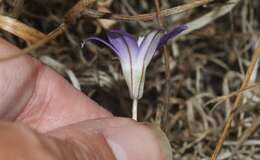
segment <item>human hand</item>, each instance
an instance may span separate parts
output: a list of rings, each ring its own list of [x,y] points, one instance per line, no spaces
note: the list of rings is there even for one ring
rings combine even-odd
[[[22,56],[18,58],[6,61],[0,62],[0,93],[1,97],[0,102],[0,159],[11,160],[37,160],[121,160],[171,160],[171,150],[166,137],[161,130],[152,125],[138,123],[130,119],[113,117],[113,115],[98,105],[86,96],[75,89],[59,75],[33,58],[28,56]],[[0,58],[5,57],[15,52],[19,51],[19,49],[2,39],[0,39]]]

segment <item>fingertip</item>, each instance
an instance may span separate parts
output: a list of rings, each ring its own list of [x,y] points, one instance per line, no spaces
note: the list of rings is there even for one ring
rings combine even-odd
[[[37,75],[37,67],[41,64],[29,56],[22,56],[12,59],[8,60],[4,59],[14,55],[12,54],[17,54],[20,50],[19,48],[2,38],[0,38],[0,71],[1,75],[0,82],[0,94],[2,95],[0,101],[0,118],[5,119],[11,120],[15,120],[19,114],[23,109],[28,100],[33,92],[35,79]]]
[[[8,56],[12,56],[14,54],[19,51],[19,47],[18,49],[17,47],[6,40],[2,38],[0,38],[0,58],[4,58]]]
[[[166,160],[172,160],[173,158],[172,154],[172,150],[168,137],[167,139],[167,135],[163,132],[159,126],[159,125],[153,123],[143,122],[145,123],[140,123],[142,124],[150,129],[156,138],[158,140],[161,152],[162,157],[164,157],[161,159]]]
[[[119,127],[115,127],[105,130],[104,135],[107,139],[108,143],[111,147],[117,159],[124,160],[130,159],[141,160],[147,160],[145,159],[154,160],[171,160],[172,158],[171,145],[170,147],[169,141],[166,136],[161,129],[157,126],[153,124],[147,123],[139,123],[129,120],[129,124],[122,125]]]

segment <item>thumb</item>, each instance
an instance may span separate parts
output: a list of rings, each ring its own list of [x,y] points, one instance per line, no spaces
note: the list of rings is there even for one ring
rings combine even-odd
[[[106,118],[91,120],[84,121],[79,123],[60,128],[48,133],[50,135],[66,141],[71,141],[81,147],[81,151],[76,153],[81,153],[82,157],[88,157],[84,159],[93,159],[104,160],[148,160],[172,160],[172,155],[171,148],[168,140],[164,133],[156,126],[151,124],[145,123],[138,123],[130,119],[124,118],[115,118]]]
[[[165,136],[158,128],[153,126],[154,125],[140,124],[131,120],[123,118],[105,118],[107,119],[91,120],[57,129],[44,135],[37,132],[21,124],[5,122],[0,122],[0,159],[13,160],[74,160],[148,160],[171,160],[171,150],[168,142]]]
[[[92,134],[86,135],[81,138],[86,138],[88,142],[87,144],[83,144],[82,142],[74,140],[69,137],[66,139],[60,139],[39,133],[35,131],[24,125],[19,124],[15,123],[5,122],[0,122],[0,159],[11,160],[74,160],[116,160],[110,148],[106,143],[102,136]]]

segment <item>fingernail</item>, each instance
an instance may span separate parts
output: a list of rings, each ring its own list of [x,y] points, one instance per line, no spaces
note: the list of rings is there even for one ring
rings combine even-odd
[[[117,160],[127,160],[127,155],[126,153],[120,145],[111,140],[107,139],[107,142],[111,148],[114,155],[116,159]]]
[[[156,138],[159,142],[160,147],[162,156],[163,158],[161,159],[166,160],[172,160],[173,158],[172,154],[172,150],[169,140],[166,135],[161,129],[159,126],[159,125],[151,123],[143,122],[142,124],[149,128],[149,129],[153,131],[153,135],[154,134]]]
[[[133,160],[131,159],[138,160],[172,160],[172,152],[170,144],[168,139],[164,133],[159,127],[154,124],[146,123],[138,123],[134,121],[130,121],[129,123],[115,127],[115,126],[103,131],[103,133],[107,141],[117,160]]]

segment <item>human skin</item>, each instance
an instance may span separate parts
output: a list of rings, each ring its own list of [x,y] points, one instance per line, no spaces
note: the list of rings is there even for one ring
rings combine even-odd
[[[57,73],[33,58],[27,55],[6,61],[0,61],[0,146],[0,159],[11,160],[117,160],[171,160],[171,151],[168,140],[162,131],[154,125],[146,123],[139,123],[130,119],[126,118],[113,117],[111,113],[101,107],[96,103],[74,88]],[[8,56],[19,51],[18,48],[4,40],[0,38],[0,59]]]

